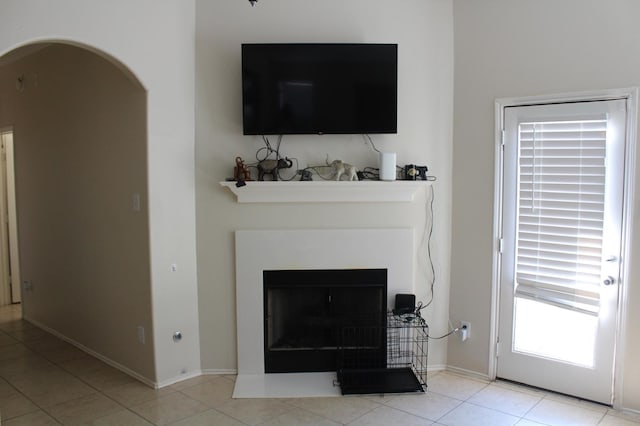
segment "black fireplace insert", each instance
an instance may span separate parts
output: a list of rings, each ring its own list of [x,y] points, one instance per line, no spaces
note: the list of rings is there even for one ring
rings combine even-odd
[[[329,270],[272,270],[263,272],[264,298],[264,356],[266,373],[308,372],[336,371],[339,345],[341,349],[341,363],[345,358],[345,346],[348,360],[349,344],[340,333],[345,327],[371,327],[381,332],[371,334],[365,341],[359,341],[357,349],[360,354],[364,351],[370,351],[373,359],[380,358],[381,367],[385,367],[387,340],[385,330],[387,303],[387,269],[333,269]]]

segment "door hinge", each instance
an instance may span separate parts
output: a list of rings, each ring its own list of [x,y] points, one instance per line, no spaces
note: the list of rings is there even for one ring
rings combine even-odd
[[[495,352],[495,356],[498,357],[500,356],[500,343],[498,340],[496,343]]]
[[[498,241],[498,251],[501,255],[503,252],[504,240],[503,238],[499,238]]]
[[[504,148],[505,142],[505,129],[501,129],[501,142],[500,140],[501,146],[503,146]]]

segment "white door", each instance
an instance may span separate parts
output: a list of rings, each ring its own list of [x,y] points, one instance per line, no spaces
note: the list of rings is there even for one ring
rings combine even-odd
[[[619,289],[623,207],[626,100],[603,101],[510,107],[504,108],[502,246],[497,373],[499,377],[608,404],[612,404],[614,360]]]

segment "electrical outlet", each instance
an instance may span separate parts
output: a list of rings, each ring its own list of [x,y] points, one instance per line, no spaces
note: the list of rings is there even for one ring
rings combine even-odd
[[[144,344],[145,344],[145,330],[143,326],[138,326],[137,329],[137,334],[139,343]]]
[[[462,342],[466,341],[470,336],[470,323],[467,321],[461,321],[460,330],[460,337]]]

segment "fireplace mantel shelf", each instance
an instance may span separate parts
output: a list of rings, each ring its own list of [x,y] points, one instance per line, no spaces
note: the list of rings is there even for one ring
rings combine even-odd
[[[376,202],[412,202],[418,190],[432,183],[427,181],[312,181],[304,182],[262,181],[260,182],[246,182],[246,186],[236,187],[236,182],[220,182],[220,185],[227,188],[236,195],[238,203],[305,203]]]

